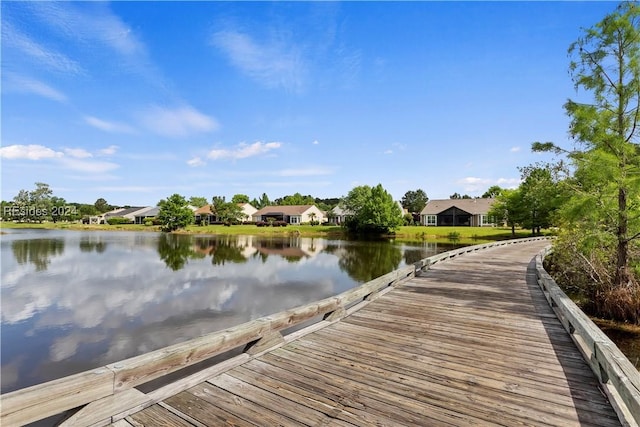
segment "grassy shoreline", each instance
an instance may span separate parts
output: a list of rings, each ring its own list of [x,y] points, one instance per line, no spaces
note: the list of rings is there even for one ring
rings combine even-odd
[[[489,241],[504,240],[512,238],[511,229],[499,227],[443,227],[403,226],[395,234],[382,237],[405,241],[435,241],[444,239],[451,242],[468,243],[477,243]],[[287,236],[342,238],[347,237],[345,230],[339,226],[321,226],[299,225],[283,227],[258,227],[254,225],[236,225],[228,227],[221,225],[202,226],[192,225],[185,229],[174,232],[178,234],[232,235]],[[24,223],[0,222],[0,230],[5,230],[26,228],[33,229],[54,229],[104,231],[160,231],[160,226],[147,226],[140,224],[114,225],[93,225],[74,223]],[[530,230],[516,230],[516,238],[526,237],[530,236]]]

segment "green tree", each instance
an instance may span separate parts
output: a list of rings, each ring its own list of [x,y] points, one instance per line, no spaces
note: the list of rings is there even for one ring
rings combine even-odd
[[[259,200],[254,198],[251,202],[252,205],[257,209],[261,209],[272,204],[266,193],[263,193]]]
[[[415,191],[407,191],[401,200],[402,207],[406,209],[411,213],[420,213],[424,208],[429,200],[425,190],[419,189]]]
[[[107,201],[103,198],[98,198],[94,204],[95,208],[97,209],[99,213],[104,213],[109,211],[113,209],[113,207],[107,203]]]
[[[518,222],[522,227],[532,229],[532,235],[539,234],[541,228],[548,228],[553,224],[554,216],[561,204],[562,198],[560,188],[550,165],[543,166],[537,165],[520,168],[523,180],[519,188],[521,208]]]
[[[249,203],[250,201],[249,196],[244,194],[235,194],[232,198],[231,202],[234,203],[238,204],[239,203]]]
[[[515,227],[524,221],[525,211],[520,189],[504,189],[496,197],[488,214],[489,216],[495,218],[496,223],[503,223],[511,227],[512,237],[515,237]]]
[[[178,194],[173,194],[173,195],[158,202],[159,212],[156,219],[160,221],[161,229],[166,232],[174,231],[180,228],[183,228],[194,222],[194,213],[188,206],[187,200],[182,196]]]
[[[470,196],[466,194],[464,195],[460,195],[459,193],[455,192],[450,197],[450,199],[471,199],[471,196]]]
[[[570,71],[577,90],[584,90],[582,100],[591,95],[591,103],[581,103],[570,100],[564,106],[571,119],[570,134],[580,144],[579,149],[567,151],[551,143],[533,143],[534,151],[550,151],[566,153],[575,171],[572,181],[574,193],[570,204],[574,209],[565,210],[566,219],[578,217],[597,225],[604,240],[608,234],[615,242],[613,288],[633,287],[640,295],[640,285],[633,275],[630,256],[630,244],[640,237],[640,149],[638,143],[640,108],[640,6],[634,2],[623,2],[611,13],[584,33],[568,50],[571,56]],[[636,315],[640,318],[639,308]]]
[[[200,208],[208,204],[206,197],[198,196],[191,196],[189,200],[190,205],[195,207]]]
[[[485,198],[495,198],[499,196],[504,190],[504,189],[497,185],[494,185],[489,187],[485,193],[480,197]]]
[[[345,224],[349,231],[361,234],[384,234],[393,232],[399,228],[403,222],[402,212],[399,205],[394,201],[392,197],[380,184],[374,187],[364,186],[354,187],[345,198],[344,203],[345,209],[353,213],[348,218]]]
[[[277,205],[311,205],[315,204],[315,200],[311,195],[304,196],[299,193],[294,194],[285,196],[277,199],[273,202]]]
[[[30,201],[30,206],[32,214],[30,219],[41,222],[46,219],[50,219],[52,210],[52,200],[53,192],[48,184],[40,182],[35,183],[36,188],[29,193]]]
[[[226,225],[230,225],[236,223],[241,222],[244,214],[241,207],[237,203],[231,202],[227,202],[225,197],[214,196],[212,202],[212,210],[218,218],[218,221],[222,222]]]

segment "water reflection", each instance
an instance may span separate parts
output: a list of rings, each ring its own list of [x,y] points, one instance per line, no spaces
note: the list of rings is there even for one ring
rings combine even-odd
[[[64,252],[65,244],[63,239],[53,238],[55,239],[26,239],[16,240],[11,243],[12,252],[18,264],[32,263],[35,267],[37,271],[41,271],[46,270],[50,263],[52,257],[60,255]]]
[[[160,234],[158,241],[157,250],[161,260],[164,261],[167,267],[174,271],[183,269],[189,258],[203,258],[204,256],[193,250],[192,244],[190,236],[184,236],[169,234]]]
[[[369,242],[365,245],[347,245],[340,251],[339,262],[339,267],[348,273],[350,277],[361,282],[365,282],[394,270],[398,268],[402,259],[402,253],[399,247],[385,242]]]
[[[432,248],[403,246],[387,242],[350,242],[316,238],[286,237],[168,235],[160,233],[40,231],[2,234],[1,247],[2,267],[0,284],[2,329],[0,352],[2,363],[2,393],[109,363],[239,324],[249,320],[337,294],[401,266],[408,258],[426,254]]]
[[[102,236],[97,235],[95,236],[82,236],[79,243],[79,247],[82,252],[90,252],[94,251],[98,253],[102,253],[106,250],[107,244]]]

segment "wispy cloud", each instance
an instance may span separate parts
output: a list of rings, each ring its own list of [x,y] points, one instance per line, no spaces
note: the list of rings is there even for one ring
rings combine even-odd
[[[55,158],[59,158],[64,156],[64,153],[55,151],[42,145],[33,144],[31,145],[11,145],[0,148],[0,158],[15,160],[19,159],[36,160]]]
[[[116,163],[101,161],[97,161],[90,159],[93,155],[84,149],[74,148],[66,148],[61,151],[57,151],[45,146],[44,145],[11,145],[0,148],[0,158],[11,160],[21,160],[44,161],[49,160],[54,162],[62,167],[67,171],[76,171],[94,174],[98,174],[113,170],[120,166]]]
[[[484,191],[493,185],[497,185],[506,188],[515,188],[520,184],[521,180],[518,178],[500,178],[496,179],[490,178],[466,177],[457,181],[462,185],[465,192],[475,192]]]
[[[98,43],[123,56],[137,56],[146,55],[144,44],[136,37],[131,28],[110,10],[108,4],[98,3],[83,4],[52,2],[33,2],[30,6],[31,11],[43,22],[58,33],[75,42],[79,42],[92,46]]]
[[[257,41],[248,34],[233,30],[214,32],[211,41],[213,45],[224,52],[229,58],[232,64],[245,74],[259,83],[270,88],[282,88],[293,91],[299,91],[303,88],[306,66],[302,56],[302,49],[291,42],[283,41],[282,39],[267,41]]]
[[[200,157],[195,157],[187,161],[187,164],[192,167],[198,167],[206,165],[206,161],[205,163]]]
[[[515,146],[510,149],[510,152],[515,153],[521,151],[521,147],[517,146]]]
[[[84,73],[84,71],[78,63],[65,55],[56,51],[52,48],[44,46],[23,33],[10,22],[3,17],[2,22],[2,37],[3,49],[12,48],[17,50],[26,57],[35,61],[41,65],[45,69],[74,75]]]
[[[67,148],[63,149],[64,153],[69,156],[75,158],[89,158],[94,156],[91,153],[84,149],[80,148]]]
[[[185,137],[193,134],[210,132],[218,129],[219,125],[216,119],[202,113],[190,106],[183,106],[172,109],[155,106],[151,107],[139,113],[139,118],[143,126],[149,130],[159,135],[169,137]]]
[[[3,89],[13,91],[33,94],[59,102],[66,102],[68,98],[65,94],[60,91],[41,81],[13,73],[4,73],[7,79]]]
[[[215,160],[228,158],[229,159],[241,159],[265,154],[282,146],[282,142],[270,142],[266,143],[258,141],[252,144],[241,143],[233,149],[213,149],[207,154],[207,158]]]
[[[98,161],[86,160],[64,156],[58,160],[64,167],[67,170],[90,173],[91,174],[101,174],[116,169],[120,166],[114,162]]]
[[[98,154],[104,156],[109,156],[115,154],[117,150],[119,147],[115,145],[111,145],[107,147],[98,151]]]
[[[124,123],[103,120],[93,116],[85,116],[84,119],[85,123],[100,130],[111,133],[135,133],[135,130],[130,126]]]
[[[406,144],[398,143],[393,143],[392,146],[392,148],[385,150],[383,153],[388,155],[392,154],[396,151],[403,151],[407,148]]]

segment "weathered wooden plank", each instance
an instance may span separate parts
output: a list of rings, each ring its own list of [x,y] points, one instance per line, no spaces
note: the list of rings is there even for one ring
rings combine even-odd
[[[529,374],[534,377],[543,373],[549,376],[563,378],[568,374],[583,378],[585,382],[594,383],[595,380],[592,373],[584,363],[577,363],[573,366],[565,365],[561,366],[556,359],[549,357],[532,357],[526,352],[509,353],[496,351],[492,348],[479,348],[465,345],[462,352],[460,343],[452,335],[449,340],[434,339],[432,335],[422,341],[404,339],[395,335],[385,336],[385,342],[409,352],[428,355],[437,360],[458,360],[462,363],[471,364],[476,364],[480,359],[492,369],[506,368],[514,370],[520,374]],[[371,342],[380,338],[379,330],[370,330],[365,327],[351,323],[341,322],[335,329],[354,341]],[[518,361],[517,365],[513,363],[512,357],[516,357]]]
[[[189,414],[190,417],[207,426],[215,426],[220,425],[246,427],[255,427],[255,425],[238,417],[233,414],[223,410],[211,403],[198,397],[187,391],[178,394],[167,399],[163,402],[178,411]]]
[[[80,373],[63,378],[2,395],[1,400],[2,410],[0,424],[7,426],[27,424],[62,412],[102,398],[113,393],[114,373],[107,369],[98,369],[93,371]]]
[[[204,360],[259,339],[270,330],[269,323],[262,319],[258,319],[227,330],[210,334],[178,344],[112,364],[107,366],[115,372],[115,391],[134,387]]]
[[[302,425],[308,425],[313,426],[320,425],[324,425],[330,422],[334,425],[349,425],[339,420],[328,416],[323,412],[307,406],[295,400],[285,398],[280,394],[272,393],[271,390],[266,390],[227,374],[223,374],[207,382],[231,393],[244,398],[256,405],[267,408],[278,408],[278,412],[283,415]]]
[[[193,425],[164,408],[158,405],[153,405],[140,412],[132,415],[131,419],[143,426],[166,427],[193,427]]]
[[[236,417],[257,425],[274,426],[292,426],[299,425],[295,421],[277,412],[277,408],[266,408],[256,404],[240,396],[234,394],[208,383],[204,383],[189,390],[189,392],[215,406],[227,412],[235,415]]]
[[[129,423],[127,420],[123,419],[122,419],[110,424],[110,427],[133,427],[133,424]]]
[[[355,425],[368,427],[375,424],[380,420],[363,411],[364,405],[360,404],[356,408],[350,407],[351,402],[345,402],[335,394],[334,401],[315,391],[311,391],[297,385],[301,380],[308,387],[308,379],[298,376],[294,373],[259,361],[255,361],[233,370],[229,375],[275,394],[284,399],[293,400],[307,407],[327,415],[322,424],[330,424],[336,419]],[[384,425],[394,424],[390,418],[384,421]]]
[[[443,421],[440,414],[433,414],[425,407],[417,408],[409,401],[401,398],[394,392],[393,388],[381,388],[373,387],[354,381],[350,374],[344,375],[338,375],[328,370],[319,369],[307,364],[301,365],[295,360],[278,356],[272,352],[263,356],[260,360],[269,364],[286,370],[303,379],[296,385],[312,390],[316,393],[344,403],[348,411],[360,407],[373,417],[374,422],[369,425],[388,425],[393,426],[400,425],[407,426],[478,425],[471,420],[452,414]],[[291,375],[284,380],[291,381]]]
[[[84,407],[60,424],[61,427],[84,426],[92,425],[93,426],[102,426],[110,424],[112,420],[112,415],[128,410],[132,408],[143,407],[145,403],[152,401],[147,395],[135,389],[129,389],[90,403]]]
[[[599,413],[611,413],[610,408],[601,396],[594,383],[591,388],[569,390],[568,385],[569,379],[553,379],[549,381],[525,377],[512,372],[503,373],[497,370],[488,371],[482,366],[485,361],[479,360],[473,365],[458,363],[454,360],[447,362],[441,361],[433,362],[430,357],[381,346],[380,342],[363,346],[359,340],[353,345],[349,345],[349,340],[336,340],[335,336],[331,340],[315,335],[286,348],[300,347],[301,351],[313,353],[325,357],[340,357],[362,365],[366,364],[401,374],[406,377],[413,377],[421,380],[428,380],[430,385],[440,384],[445,387],[442,391],[445,395],[448,389],[454,390],[453,398],[455,402],[457,393],[469,390],[468,378],[474,378],[474,386],[481,387],[485,397],[495,395],[502,402],[505,393],[510,396],[521,394],[532,398],[533,406],[537,411],[546,406],[553,408],[560,404],[570,407],[578,405],[588,410]],[[581,398],[583,403],[578,402]]]
[[[401,396],[397,403],[399,410],[414,410],[416,405],[431,416],[438,416],[445,419],[454,413],[459,417],[470,417],[466,422],[473,423],[472,418],[486,422],[495,420],[499,413],[504,419],[517,414],[516,419],[526,419],[527,401],[533,408],[528,409],[531,419],[559,425],[579,425],[574,408],[566,403],[571,401],[570,397],[566,398],[563,405],[544,400],[545,393],[537,393],[517,383],[509,384],[473,375],[462,375],[459,381],[467,384],[466,394],[461,391],[444,398],[442,393],[434,392],[433,378],[426,380],[420,376],[413,377],[405,371],[396,372],[387,366],[381,367],[373,360],[360,361],[343,357],[334,351],[328,352],[321,350],[315,351],[309,347],[296,351],[288,346],[273,352],[275,356],[284,357],[310,368],[340,376],[349,375],[350,379],[377,390],[391,390],[395,394]],[[592,418],[591,425],[596,426],[610,425],[611,420],[596,414],[587,414],[583,412],[580,416]],[[493,390],[495,397],[488,402],[484,408],[478,404],[489,390]],[[473,399],[473,406],[465,410],[466,401]],[[464,397],[459,402],[454,396]],[[410,363],[403,367],[410,370]],[[500,393],[500,387],[506,387]],[[514,407],[509,408],[509,401]]]

